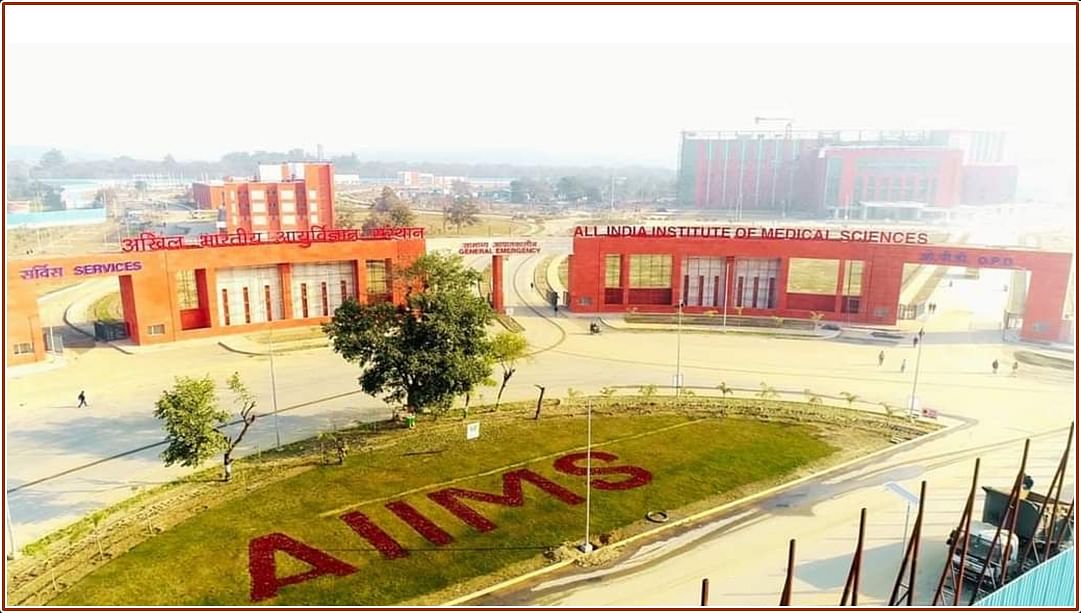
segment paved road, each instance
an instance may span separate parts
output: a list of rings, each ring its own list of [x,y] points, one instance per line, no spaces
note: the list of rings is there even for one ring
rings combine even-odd
[[[982,449],[984,483],[1006,484],[1013,477],[1023,436],[1067,427],[1075,404],[1071,375],[1043,369],[1023,369],[1019,376],[992,375],[987,366],[994,357],[1009,361],[1010,348],[994,343],[976,344],[930,331],[921,358],[920,395],[925,405],[978,422],[974,426],[812,487],[805,495],[776,499],[750,516],[739,518],[694,547],[664,546],[632,574],[622,566],[606,581],[550,585],[535,593],[506,595],[512,601],[570,604],[695,604],[698,580],[709,575],[714,586],[713,604],[772,604],[779,592],[787,537],[799,538],[801,567],[796,602],[811,604],[834,600],[852,546],[859,505],[869,507],[868,565],[861,594],[869,603],[880,599],[902,525],[904,506],[881,488],[886,481],[897,481],[914,491],[925,477],[934,498],[925,536],[929,570],[948,525],[955,520],[975,453],[965,449]],[[87,512],[130,495],[134,489],[173,479],[183,471],[159,466],[156,447],[32,487],[26,483],[162,439],[162,431],[152,415],[153,400],[178,375],[210,374],[220,381],[235,370],[249,383],[264,411],[272,407],[268,358],[232,354],[212,342],[192,341],[133,356],[106,349],[87,352],[62,370],[35,374],[7,381],[7,488],[20,488],[9,498],[16,536],[21,544],[76,519]],[[682,369],[688,386],[727,385],[752,388],[764,381],[777,388],[835,394],[844,391],[901,405],[910,392],[915,353],[909,344],[887,349],[887,365],[877,366],[878,347],[826,342],[688,333],[682,336]],[[528,285],[537,256],[515,256],[507,264],[508,301],[533,347],[545,350],[521,367],[505,392],[508,399],[535,398],[534,384],[547,385],[550,395],[563,396],[568,386],[591,392],[607,385],[668,385],[675,370],[676,337],[671,333],[615,332],[590,337],[587,320],[553,315]],[[277,418],[282,441],[298,440],[337,423],[383,417],[390,411],[381,401],[356,393],[356,369],[325,349],[276,356],[277,404],[285,410]],[[1037,489],[1050,479],[1050,459],[1061,447],[1062,434],[1033,456]],[[274,445],[274,420],[268,415],[251,432],[246,451]],[[75,410],[73,399],[79,389],[87,389],[91,407]],[[904,375],[896,368],[902,358],[910,368]]]

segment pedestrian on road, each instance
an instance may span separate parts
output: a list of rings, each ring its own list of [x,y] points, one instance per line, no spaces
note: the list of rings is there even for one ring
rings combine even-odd
[[[1017,374],[1019,367],[1019,362],[1015,361],[1012,366],[1012,374],[1015,375]]]
[[[992,362],[992,365],[993,373],[996,374],[999,366],[999,362],[996,357],[996,359]]]
[[[559,307],[558,303],[554,303],[553,306],[555,315],[559,313]]]
[[[906,364],[906,359],[903,359],[900,368],[900,372],[903,373],[905,372]]]
[[[77,408],[87,407],[89,405],[86,401],[85,391],[80,391],[77,398],[79,402]]]
[[[914,349],[915,348],[916,348],[919,342],[919,337],[914,335],[912,343]]]
[[[885,357],[884,350],[881,350],[879,354],[878,355],[878,363],[880,367],[883,365]]]

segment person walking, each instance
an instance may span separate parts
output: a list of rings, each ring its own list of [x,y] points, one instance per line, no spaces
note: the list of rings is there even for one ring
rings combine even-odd
[[[916,348],[919,342],[919,338],[918,336],[914,336],[912,342],[913,349],[914,348]]]
[[[881,350],[879,354],[878,355],[878,364],[880,367],[883,365],[885,357],[884,350]]]
[[[77,398],[79,402],[77,408],[87,407],[89,405],[86,401],[86,395],[84,389],[79,393]]]
[[[992,365],[993,373],[996,374],[999,366],[999,362],[996,357],[996,359],[992,362]]]
[[[900,372],[903,373],[905,372],[907,360],[903,359],[900,366]]]
[[[1016,375],[1019,369],[1019,362],[1015,360],[1012,366],[1012,375]]]

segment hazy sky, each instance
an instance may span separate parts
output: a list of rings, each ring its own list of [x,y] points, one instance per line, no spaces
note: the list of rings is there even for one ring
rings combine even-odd
[[[680,130],[748,128],[756,115],[791,115],[797,128],[949,127],[1007,129],[1019,158],[1072,164],[1075,100],[1073,7],[624,7],[620,8],[422,7],[7,7],[5,51],[7,142],[147,157],[216,158],[226,151],[325,146],[330,153],[364,149],[411,151],[527,150],[548,161],[633,161],[674,167]]]

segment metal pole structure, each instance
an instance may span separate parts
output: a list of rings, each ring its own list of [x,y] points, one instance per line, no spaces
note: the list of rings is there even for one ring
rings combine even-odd
[[[1059,480],[1054,493],[1053,503],[1049,519],[1050,525],[1046,535],[1047,537],[1042,559],[1047,560],[1050,554],[1051,542],[1051,538],[1055,530],[1055,519],[1060,499],[1062,486],[1065,478],[1066,463],[1072,444],[1075,428],[1075,424],[1071,423],[1069,434],[1067,441],[1067,446],[1060,461],[1058,476]],[[1051,498],[1052,494],[1052,489],[1055,487],[1053,478],[1052,486],[1048,490],[1048,494],[1047,498]],[[1043,515],[1043,510],[1042,507],[1039,517],[1042,521]],[[1035,542],[1035,538],[1030,541],[1030,546]]]
[[[680,301],[678,305],[677,326],[677,346],[675,390],[677,398],[679,397],[682,385],[681,366],[681,340],[682,318],[682,307],[683,309],[682,297],[680,297]]]
[[[280,449],[281,445],[281,440],[278,416],[278,405],[276,391],[276,382],[274,362],[274,353],[272,337],[273,328],[268,328],[268,339],[269,361],[271,383],[273,418],[275,431],[276,443],[275,449]]]
[[[909,569],[909,581],[906,592],[903,598],[908,606],[912,606],[915,590],[916,570],[918,558],[918,549],[922,531],[923,514],[926,497],[926,481],[922,481],[917,514],[911,537],[909,539],[887,606],[897,606],[902,598],[900,592],[906,569]]]
[[[8,537],[8,541],[10,545],[10,552],[5,552],[7,560],[14,560],[17,556],[17,546],[13,530],[13,523],[10,512],[10,502],[6,496],[4,502],[5,522],[7,526]]]
[[[915,410],[917,384],[920,367],[920,360],[922,353],[924,330],[921,326],[917,336],[919,340],[917,347],[917,356],[914,371],[912,389],[910,397],[908,416],[909,420],[913,419]]]
[[[725,259],[725,277],[723,309],[722,323],[722,327],[725,332],[727,331],[727,319],[729,296],[729,267],[730,269],[727,256]]]
[[[587,462],[586,501],[585,538],[580,550],[584,553],[588,553],[592,551],[593,547],[589,539],[590,533],[591,491],[591,442],[592,438],[591,429],[591,399],[587,403]]]
[[[791,594],[795,563],[795,552],[796,540],[790,538],[788,556],[788,561],[786,573],[786,577],[780,601],[780,606],[790,606]]]
[[[976,458],[970,491],[959,523],[954,533],[955,537],[949,548],[944,566],[931,601],[930,606],[937,606],[943,590],[947,576],[953,569],[953,554],[957,549],[959,542],[963,540],[962,549],[962,562],[967,549],[970,518],[978,480],[980,459]],[[956,571],[953,575],[954,592],[957,591]]]
[[[1020,502],[1020,493],[1030,444],[1030,440],[1026,439],[1020,468],[1012,488],[1002,517],[999,521],[994,535],[988,547],[988,551],[982,562],[979,574],[971,595],[969,606],[973,604],[978,596],[996,547],[1002,534],[1003,527],[1009,522],[1010,526],[1005,537],[1006,541],[1002,548],[1002,556],[1000,563],[1002,574],[1002,584],[1005,584],[1006,572],[1006,562],[1009,553],[1011,538],[1015,531],[1016,523]],[[963,565],[966,558],[962,557],[961,561]],[[955,594],[955,602],[959,595]]]
[[[701,585],[700,602],[700,606],[708,606],[709,602],[709,578],[703,578]]]
[[[866,512],[866,508],[862,508],[861,510],[857,544],[856,549],[845,586],[840,604],[840,606],[858,606],[858,595],[860,572],[860,568],[862,564],[862,558],[865,530]],[[851,593],[851,603],[848,603],[848,598]]]

